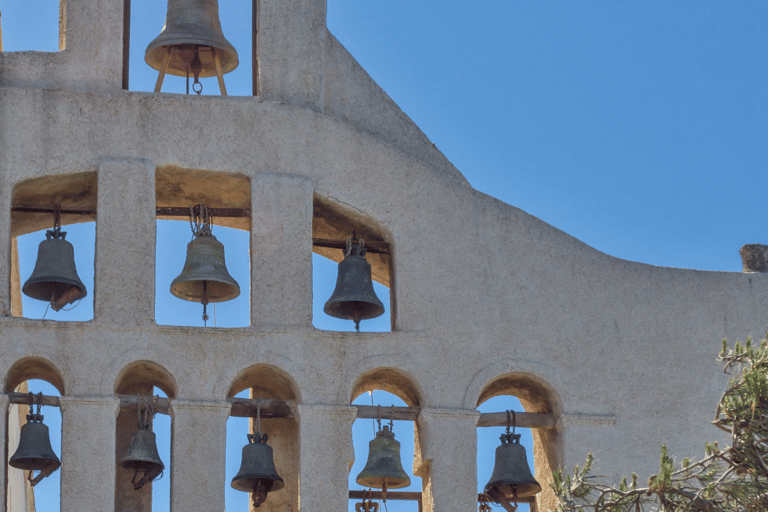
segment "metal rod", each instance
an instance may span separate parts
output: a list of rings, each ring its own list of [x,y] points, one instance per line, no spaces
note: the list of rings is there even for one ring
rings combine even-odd
[[[168,46],[168,50],[166,54],[163,59],[163,61],[160,68],[159,73],[154,92],[157,93],[161,92],[161,90],[166,72],[168,67],[171,55],[171,48],[172,47]]]
[[[208,210],[213,216],[220,217],[251,217],[251,208],[208,208]],[[55,213],[55,206],[15,205],[11,207],[13,212],[30,213]],[[156,207],[156,216],[173,216],[188,217],[189,213],[189,207]],[[97,209],[90,209],[66,207],[61,207],[60,214],[92,216],[97,214]]]
[[[346,239],[335,239],[313,238],[313,246],[320,247],[334,248],[337,249],[346,250]],[[390,248],[388,242],[371,241],[365,240],[365,247],[369,253],[390,254]]]
[[[219,55],[215,48],[211,46],[211,50],[213,54],[213,58],[220,90],[220,94],[223,96],[227,96],[227,92],[223,77],[220,61]]]
[[[540,413],[535,413],[515,412],[515,422],[517,427],[535,428],[555,428],[557,422],[557,418],[554,414]],[[477,425],[479,427],[507,426],[507,417],[506,412],[500,412],[498,413],[482,413]]]
[[[228,398],[227,401],[232,404],[230,415],[238,417],[256,417],[257,402],[261,404],[261,413],[263,418],[296,418],[296,402],[292,400],[266,399]],[[533,413],[522,413],[516,413],[516,423],[518,427],[535,428],[555,428],[557,421],[555,414]],[[505,411],[500,413],[481,413],[477,427],[506,426],[507,422]],[[393,407],[393,420],[417,421],[421,407]],[[357,405],[357,418],[364,419],[376,419],[378,415],[378,406],[367,406]],[[30,393],[21,393],[13,392],[8,394],[10,403],[17,404],[31,405]],[[120,400],[120,407],[130,407],[138,403],[139,399],[137,395],[117,395]],[[158,398],[156,412],[163,414],[169,414],[172,399],[164,398]],[[40,405],[60,407],[59,397],[42,395]]]
[[[123,5],[123,52],[122,75],[122,89],[127,90],[129,89],[129,70],[130,48],[130,26],[131,4],[131,0],[124,0]]]
[[[251,208],[207,208],[210,215],[216,217],[251,217]],[[189,216],[189,207],[156,207],[156,216],[181,216],[185,218]]]
[[[258,62],[258,15],[259,9],[258,0],[253,0],[252,5],[252,92],[253,96],[259,96]]]
[[[386,496],[387,500],[393,500],[422,501],[422,492],[387,491],[387,495]],[[383,493],[380,491],[369,491],[349,490],[349,499],[375,499],[373,500],[383,499]]]
[[[516,413],[516,424],[518,427],[533,428],[554,428],[557,423],[556,415],[543,413],[522,413]],[[481,413],[477,426],[482,427],[507,426],[507,421],[506,412],[499,413]],[[417,421],[421,409],[418,407],[394,407],[394,420]],[[377,406],[367,406],[357,405],[357,418],[373,419],[377,418]]]

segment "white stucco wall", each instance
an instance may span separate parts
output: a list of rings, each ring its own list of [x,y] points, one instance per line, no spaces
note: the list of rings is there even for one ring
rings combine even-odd
[[[607,256],[518,209],[476,191],[372,81],[325,28],[324,0],[261,1],[260,63],[263,94],[259,97],[196,97],[121,91],[122,1],[69,0],[66,50],[53,54],[26,52],[0,55],[0,268],[0,376],[25,357],[45,360],[58,370],[65,389],[62,452],[69,455],[61,469],[62,511],[114,509],[114,454],[88,451],[89,439],[99,439],[114,451],[116,411],[115,386],[122,369],[138,360],[153,361],[175,378],[172,512],[223,510],[223,426],[228,414],[227,395],[235,378],[250,365],[271,365],[289,377],[301,405],[298,421],[299,508],[331,511],[346,502],[351,390],[360,374],[379,367],[395,368],[408,376],[419,393],[419,453],[430,503],[441,512],[466,510],[476,499],[465,468],[475,466],[473,450],[455,451],[472,429],[477,402],[487,384],[505,375],[536,383],[552,412],[560,416],[558,429],[538,439],[536,478],[545,483],[550,463],[574,466],[591,450],[600,460],[600,473],[618,478],[629,460],[647,476],[657,468],[657,445],[666,440],[672,454],[700,454],[724,379],[713,357],[721,338],[761,337],[766,327],[768,275],[658,268]],[[252,209],[252,326],[232,330],[161,326],[154,324],[155,172],[165,166],[240,174],[250,178]],[[98,172],[95,317],[91,322],[59,323],[11,316],[11,206],[14,186],[27,179]],[[312,196],[318,196],[375,223],[392,246],[396,327],[391,333],[340,333],[315,330],[311,323]],[[214,476],[202,483],[194,477],[207,463]],[[91,484],[95,472],[106,474],[98,487]],[[339,460],[328,456],[329,449],[344,456]]]

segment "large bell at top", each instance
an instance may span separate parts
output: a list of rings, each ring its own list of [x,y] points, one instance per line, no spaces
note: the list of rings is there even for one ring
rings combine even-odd
[[[369,444],[369,453],[365,468],[356,476],[356,482],[365,487],[393,489],[407,487],[410,483],[410,477],[403,469],[400,457],[400,443],[394,439],[394,434],[386,424],[382,429],[378,431],[375,438]]]
[[[121,467],[135,471],[132,481],[135,490],[139,490],[147,483],[153,481],[156,477],[162,473],[165,467],[159,455],[156,442],[156,436],[153,431],[143,428],[139,428],[133,435],[128,449],[120,462]],[[139,471],[143,474],[140,480],[136,481]]]
[[[182,50],[192,50],[199,55],[199,76],[217,76],[214,53],[218,56],[222,73],[227,73],[235,69],[239,64],[237,51],[223,35],[220,22],[217,0],[169,0],[165,25],[159,36],[148,45],[145,55],[145,60],[153,69],[179,76],[186,76],[189,68],[182,55]],[[167,68],[163,67],[165,56],[170,53]]]
[[[232,488],[245,492],[253,493],[253,505],[258,508],[266,499],[267,493],[284,488],[284,481],[277,473],[274,463],[272,448],[266,442],[268,438],[267,434],[248,434],[248,443],[243,447],[242,452],[241,466],[237,474],[231,482]]]
[[[358,331],[360,321],[377,317],[384,313],[384,306],[374,292],[371,274],[371,266],[365,258],[366,251],[362,242],[348,250],[345,258],[339,263],[336,287],[332,295],[325,304],[323,311],[327,314],[336,318],[353,320]]]
[[[505,433],[501,435],[501,444],[495,451],[495,466],[491,477],[483,492],[495,500],[498,495],[510,500],[517,498],[530,497],[542,491],[541,486],[534,478],[529,468],[525,449],[520,443],[520,434]]]
[[[186,261],[180,275],[171,282],[170,292],[175,296],[181,299],[206,304],[210,302],[222,302],[236,298],[240,293],[240,288],[238,284],[230,275],[226,267],[223,244],[217,240],[215,236],[209,234],[198,236],[188,244]]]
[[[55,229],[47,231],[46,235],[47,239],[41,242],[38,249],[38,255],[33,272],[21,289],[24,294],[35,299],[50,302],[53,309],[58,311],[68,304],[87,296],[87,289],[78,276],[75,265],[73,244],[65,240],[66,233]]]
[[[8,462],[13,467],[24,470],[38,470],[42,473],[32,481],[34,486],[42,478],[49,475],[60,467],[61,463],[53,450],[51,445],[48,427],[42,423],[43,418],[38,409],[38,413],[27,415],[27,423],[21,426],[19,444],[17,449]]]

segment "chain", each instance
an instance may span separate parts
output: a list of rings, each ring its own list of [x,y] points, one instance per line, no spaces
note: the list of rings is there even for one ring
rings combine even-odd
[[[261,410],[262,404],[260,399],[256,397],[256,405],[257,409],[255,425],[255,429],[256,433],[260,436],[262,432],[261,417]]]
[[[393,425],[394,417],[394,405],[391,405],[390,414],[390,420],[389,424],[390,428],[390,432],[393,432],[394,423]]]
[[[151,397],[148,395],[142,395],[138,395],[137,411],[139,427],[145,430],[150,430],[156,413],[156,406],[158,399],[157,394]]]
[[[212,235],[211,225],[213,221],[213,218],[209,211],[207,206],[202,204],[190,206],[190,212],[189,217],[190,227],[194,237],[207,236]]]
[[[61,231],[61,206],[58,204],[54,204],[54,222],[53,229],[46,231],[46,239],[65,239],[67,233]]]
[[[377,408],[377,416],[378,430],[380,431],[382,430],[381,421],[381,405],[378,405]]]

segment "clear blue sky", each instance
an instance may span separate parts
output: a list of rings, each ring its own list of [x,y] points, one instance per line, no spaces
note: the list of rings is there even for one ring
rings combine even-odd
[[[329,0],[328,27],[379,84],[468,179],[475,188],[522,209],[608,254],[649,264],[707,270],[741,271],[739,248],[746,243],[767,243],[764,190],[768,189],[768,15],[768,2],[753,0],[727,2],[710,0],[654,2],[553,0],[547,1],[487,0],[482,2]],[[1,6],[5,50],[56,49],[57,1],[43,0],[51,9],[35,8],[31,20],[27,1],[5,0]],[[157,74],[143,63],[144,48],[161,30],[165,14],[164,1],[133,0],[131,90],[151,90]],[[223,1],[221,15],[224,34],[240,51],[241,67],[225,77],[230,94],[250,95],[250,0]],[[168,78],[164,91],[183,92],[182,82]],[[227,241],[228,260],[237,249],[237,241]],[[207,81],[204,93],[217,93],[215,81]]]

